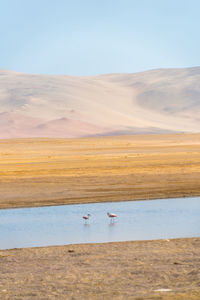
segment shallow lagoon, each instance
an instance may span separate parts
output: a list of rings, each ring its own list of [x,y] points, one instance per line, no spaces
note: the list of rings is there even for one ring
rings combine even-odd
[[[89,204],[75,205],[69,205],[45,207],[16,209],[4,209],[0,210],[0,249],[29,247],[86,243],[94,243],[135,240],[144,240],[189,237],[200,237],[200,197],[186,198],[154,200],[138,201],[114,202]],[[107,215],[106,212],[112,212],[117,214],[118,218],[112,223]],[[87,225],[81,217],[89,212],[92,216]]]

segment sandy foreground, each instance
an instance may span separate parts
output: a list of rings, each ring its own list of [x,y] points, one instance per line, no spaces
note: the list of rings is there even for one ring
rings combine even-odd
[[[148,199],[175,197],[184,197],[200,195],[200,134],[177,134],[167,135],[144,135],[70,139],[34,139],[0,140],[0,208],[23,207],[80,203]]]
[[[184,239],[149,241],[128,242],[97,244],[70,245],[64,246],[40,248],[17,249],[0,251],[0,299],[80,299],[138,299],[136,300],[149,299],[186,300],[191,299],[200,300],[200,238],[191,238],[189,239]]]

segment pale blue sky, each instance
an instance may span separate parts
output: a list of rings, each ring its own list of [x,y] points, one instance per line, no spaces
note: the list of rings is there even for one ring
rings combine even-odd
[[[91,75],[109,73],[127,72],[131,73],[156,68],[187,67],[200,65],[200,0],[194,0],[0,0],[0,69],[6,69],[30,73],[78,75]]]

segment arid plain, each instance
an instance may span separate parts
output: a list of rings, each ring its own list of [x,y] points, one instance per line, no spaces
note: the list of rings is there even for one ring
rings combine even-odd
[[[195,196],[200,194],[200,134],[175,134],[171,135],[142,135],[107,137],[72,139],[32,139],[0,140],[0,208],[52,205],[95,202],[132,200]]]
[[[72,139],[14,139],[0,140],[0,208],[26,207],[52,205],[109,201],[116,201],[195,196],[200,194],[200,134],[187,134],[159,135],[141,135]],[[0,251],[0,299],[138,299],[196,300],[200,299],[200,267],[199,238],[185,239],[101,244],[81,245],[71,245],[56,247],[5,250]],[[162,292],[163,288],[171,291]]]
[[[15,300],[28,299],[63,299],[61,300],[76,299],[83,300],[88,299],[97,300],[107,299],[162,300],[200,300],[200,258],[199,250],[200,244],[200,238],[187,239],[129,242],[115,243],[93,244],[71,245],[55,247],[35,248],[17,249],[0,251],[0,299],[9,299]]]

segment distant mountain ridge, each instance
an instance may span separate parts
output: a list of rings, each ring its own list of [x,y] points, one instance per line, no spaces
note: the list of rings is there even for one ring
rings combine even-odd
[[[110,74],[95,76],[85,76],[81,77],[57,75],[33,75],[4,70],[0,70],[0,138],[37,137],[63,137],[68,138],[102,135],[177,132],[200,132],[200,67],[179,69],[160,69],[130,74]]]

